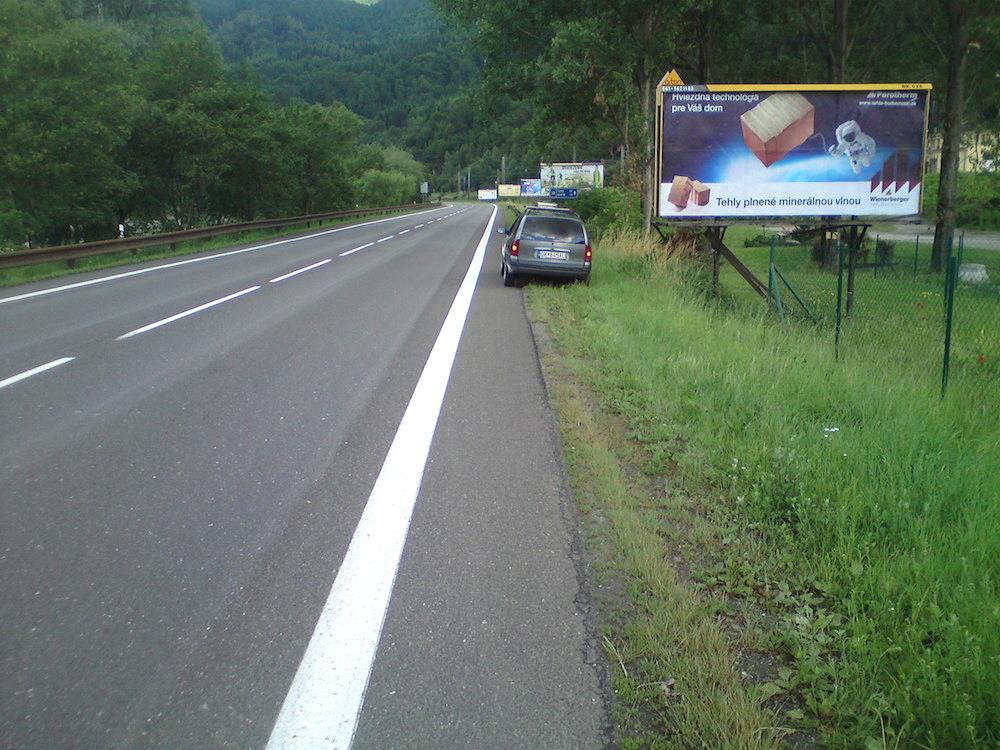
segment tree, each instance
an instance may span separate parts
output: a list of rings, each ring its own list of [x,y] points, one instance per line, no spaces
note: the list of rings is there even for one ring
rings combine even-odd
[[[114,191],[128,180],[127,172],[116,157],[127,138],[136,108],[137,101],[123,41],[113,28],[98,28],[82,21],[64,20],[59,5],[53,2],[39,3],[22,0],[0,0],[0,202],[8,205],[8,216],[17,215],[19,224],[33,240],[48,241],[78,237],[85,226],[89,237],[106,230],[117,221]]]
[[[272,204],[285,206],[287,210],[305,215],[324,210],[346,208],[353,205],[353,187],[351,183],[351,158],[355,151],[362,124],[361,119],[342,105],[311,105],[295,101],[278,111],[274,123],[274,137],[278,145],[281,174],[275,181],[286,200],[283,204],[278,196]]]
[[[938,0],[934,14],[921,25],[925,36],[945,63],[947,79],[944,95],[945,102],[943,118],[941,162],[932,261],[933,270],[942,270],[955,230],[955,206],[959,156],[964,125],[966,70],[970,52],[983,46],[973,37],[993,30],[995,35],[997,11],[985,0]]]

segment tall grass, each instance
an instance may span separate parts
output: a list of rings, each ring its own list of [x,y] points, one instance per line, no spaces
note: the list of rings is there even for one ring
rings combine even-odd
[[[960,379],[942,402],[919,361],[893,357],[893,335],[855,341],[849,355],[836,362],[826,332],[808,327],[780,327],[740,305],[717,304],[707,298],[705,275],[662,259],[640,240],[623,236],[600,244],[590,286],[529,287],[529,302],[546,308],[559,344],[592,362],[591,381],[604,407],[621,414],[648,453],[648,472],[674,471],[687,488],[712,495],[740,530],[733,550],[751,550],[739,589],[772,609],[776,623],[771,640],[793,663],[780,688],[801,695],[809,718],[824,730],[832,747],[995,747],[1000,741],[1000,433],[997,422],[1000,394],[996,378]],[[895,332],[897,346],[905,346],[905,331]]]

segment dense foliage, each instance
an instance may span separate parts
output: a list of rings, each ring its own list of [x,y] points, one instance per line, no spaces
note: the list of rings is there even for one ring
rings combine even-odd
[[[468,32],[441,17],[428,0],[387,0],[368,6],[342,0],[293,0],[278,5],[268,0],[197,0],[201,14],[229,64],[261,81],[261,85],[278,103],[297,98],[320,103],[340,102],[365,119],[365,135],[381,143],[405,147],[432,171],[435,186],[444,191],[491,185],[498,179],[504,157],[508,180],[537,176],[539,161],[601,158],[614,154],[605,139],[594,138],[592,125],[569,129],[542,119],[534,102],[481,76],[482,61],[471,45]]]
[[[289,96],[279,105],[249,76],[228,70],[215,43],[185,0],[118,2],[0,0],[0,244],[9,245],[94,239],[111,235],[120,221],[132,230],[182,227],[229,220],[316,212],[367,204],[396,204],[415,198],[424,169],[403,151],[362,145],[363,120],[335,99],[310,104]]]

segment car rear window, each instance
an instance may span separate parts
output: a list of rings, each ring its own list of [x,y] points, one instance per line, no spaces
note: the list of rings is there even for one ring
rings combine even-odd
[[[582,224],[577,220],[552,217],[529,217],[525,219],[524,227],[520,238],[531,241],[547,241],[582,244],[586,243]]]

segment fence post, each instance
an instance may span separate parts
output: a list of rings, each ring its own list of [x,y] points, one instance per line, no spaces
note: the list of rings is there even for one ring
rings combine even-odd
[[[914,280],[917,278],[918,272],[919,254],[920,236],[919,233],[916,237],[913,267],[913,276]]]
[[[943,365],[942,374],[941,399],[944,398],[949,376],[951,346],[952,336],[954,300],[957,285],[958,267],[958,258],[949,258],[945,281],[946,285],[945,298],[946,312]]]
[[[770,241],[769,264],[769,271],[768,280],[770,300],[775,307],[780,320],[784,322],[785,318],[783,308],[780,297],[780,291],[775,272],[775,235],[772,235]]]
[[[880,259],[879,258],[879,234],[876,234],[875,238],[874,253],[874,261],[873,278],[877,278]]]
[[[846,303],[845,316],[849,318],[853,311],[857,262],[859,251],[859,246],[856,226],[852,226],[849,233],[849,242],[847,264],[848,275],[847,280]],[[843,242],[838,235],[838,246],[842,248]],[[877,261],[877,250],[876,252],[876,263]]]
[[[835,337],[835,359],[839,360],[839,346],[841,330],[841,314],[843,290],[843,276],[844,268],[843,245],[838,237],[837,243],[838,263],[837,307],[836,312]]]

